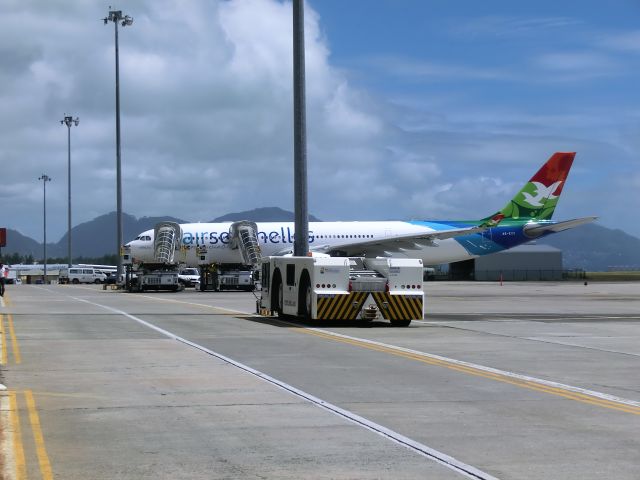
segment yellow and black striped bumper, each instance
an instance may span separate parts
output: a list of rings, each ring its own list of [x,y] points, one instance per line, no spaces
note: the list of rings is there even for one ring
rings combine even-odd
[[[372,295],[378,308],[386,320],[412,320],[423,319],[423,295],[393,295],[387,292],[374,292]]]
[[[317,300],[317,319],[340,320],[355,320],[362,307],[369,292],[352,292],[348,294],[319,294]]]
[[[352,292],[348,294],[319,294],[317,300],[317,319],[340,320],[355,320],[362,309],[369,292]],[[414,320],[423,318],[423,295],[393,295],[387,292],[371,292],[374,300],[384,319],[389,320]]]

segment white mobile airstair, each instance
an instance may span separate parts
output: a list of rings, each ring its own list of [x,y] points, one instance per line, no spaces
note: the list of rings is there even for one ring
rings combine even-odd
[[[154,245],[154,256],[157,263],[166,264],[170,264],[174,262],[175,251],[180,248],[182,236],[182,233],[180,225],[174,222],[160,222],[155,226]]]
[[[229,231],[230,237],[230,244],[232,249],[238,249],[244,265],[249,265],[256,268],[260,263],[262,259],[261,250],[258,241],[257,235],[258,231],[256,223],[249,221],[240,221],[232,223]]]
[[[154,263],[139,266],[132,272],[131,267],[128,273],[127,287],[130,292],[139,292],[147,290],[168,290],[177,291],[183,288],[179,282],[178,273],[179,263],[175,258],[175,252],[180,249],[182,242],[182,230],[179,224],[172,222],[159,222],[154,228]],[[135,273],[134,278],[130,276]]]

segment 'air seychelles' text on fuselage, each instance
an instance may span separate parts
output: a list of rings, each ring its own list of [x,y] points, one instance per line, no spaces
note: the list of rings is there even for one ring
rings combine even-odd
[[[184,245],[214,245],[219,243],[224,244],[228,244],[230,240],[228,231],[222,232],[200,232],[192,233],[188,232],[184,233],[182,241]],[[258,240],[265,244],[269,243],[274,244],[293,244],[294,238],[294,232],[288,227],[281,227],[279,231],[264,232],[260,231],[256,233]],[[309,230],[309,243],[315,242],[315,236],[313,232]]]

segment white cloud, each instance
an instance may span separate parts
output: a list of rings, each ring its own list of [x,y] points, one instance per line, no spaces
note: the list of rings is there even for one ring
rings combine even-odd
[[[120,55],[124,210],[138,215],[161,214],[207,219],[229,211],[273,204],[291,208],[292,91],[291,3],[271,0],[242,0],[227,2],[190,2],[188,10],[170,1],[139,1],[128,4],[125,13],[134,16],[133,26],[120,29]],[[57,122],[67,112],[81,117],[80,125],[72,129],[74,223],[89,220],[89,212],[114,210],[115,164],[113,109],[113,26],[104,27],[98,20],[107,11],[82,2],[62,11],[41,8],[40,1],[18,3],[0,19],[4,57],[10,62],[13,75],[0,78],[5,87],[0,92],[1,100],[19,117],[5,116],[0,140],[7,146],[0,154],[6,180],[15,186],[10,193],[23,198],[8,225],[37,237],[40,227],[31,218],[38,215],[40,199],[35,179],[45,170],[54,180],[48,190],[52,237],[64,234],[66,175],[66,134]],[[345,160],[337,155],[382,132],[382,121],[366,106],[366,102],[328,62],[329,51],[320,29],[318,14],[306,6],[306,61],[310,151],[322,152],[322,158],[310,160],[311,170],[342,169]],[[377,147],[372,144],[350,159],[355,165],[370,160]],[[21,24],[21,35],[15,34],[15,23]]]
[[[552,72],[569,73],[594,76],[599,75],[609,75],[615,73],[618,69],[617,63],[610,58],[604,55],[592,52],[556,52],[541,55],[534,59],[534,64],[542,68]]]
[[[291,2],[272,0],[194,0],[187,3],[168,0],[137,0],[127,2],[125,13],[134,16],[134,25],[120,29],[123,186],[124,211],[138,216],[165,215],[204,221],[229,212],[273,205],[293,209]],[[457,90],[442,90],[422,104],[400,85],[394,88],[403,101],[390,104],[378,92],[361,90],[348,73],[334,67],[319,15],[308,2],[305,14],[310,212],[326,220],[403,218],[478,217],[501,208],[515,190],[556,148],[589,151],[580,166],[593,171],[612,148],[632,150],[637,123],[619,139],[613,115],[598,121],[597,113],[571,109],[548,115],[504,109],[499,103],[483,111]],[[66,128],[58,123],[65,113],[80,117],[80,126],[72,128],[73,224],[115,210],[115,150],[113,25],[104,26],[99,19],[107,14],[106,6],[85,2],[23,0],[10,3],[0,18],[0,100],[4,110],[0,123],[0,161],[4,188],[0,189],[4,225],[41,239],[42,185],[36,179],[45,172],[54,179],[47,188],[49,238],[57,239],[66,232]],[[371,61],[419,84],[459,78],[488,83],[505,80],[521,85],[531,81],[529,72],[441,63],[437,60],[378,56]],[[566,73],[603,72],[616,67],[604,57],[557,53],[537,57],[537,71]],[[539,19],[537,28],[557,28],[571,19]],[[588,210],[598,200],[578,199],[572,208]],[[526,30],[533,25],[515,21],[511,28]],[[588,135],[599,128],[596,139]]]
[[[604,47],[625,52],[629,52],[640,53],[640,30],[632,31],[604,36],[599,43]]]
[[[495,37],[510,36],[508,37],[531,35],[537,36],[544,31],[574,27],[583,23],[580,19],[568,17],[531,17],[519,16],[487,15],[458,23],[453,27],[453,31],[459,34],[475,36],[491,36]]]
[[[512,80],[517,77],[507,69],[492,68],[484,67],[476,67],[465,65],[458,65],[454,63],[440,63],[431,61],[395,56],[372,56],[366,59],[366,64],[370,65],[383,71],[388,75],[413,78],[423,80],[434,80],[453,79],[457,81],[464,80]]]

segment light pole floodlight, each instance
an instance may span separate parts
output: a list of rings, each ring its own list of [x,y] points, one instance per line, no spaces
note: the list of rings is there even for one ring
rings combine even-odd
[[[66,113],[64,119],[60,121],[60,123],[66,125],[67,127],[71,127],[73,125],[77,126],[79,123],[79,117],[76,117],[75,119],[71,116],[66,116]]]
[[[103,21],[105,25],[110,21],[116,23],[120,22],[122,26],[130,26],[133,22],[133,17],[127,15],[123,15],[121,10],[111,10],[111,6],[107,17],[103,18]]]

